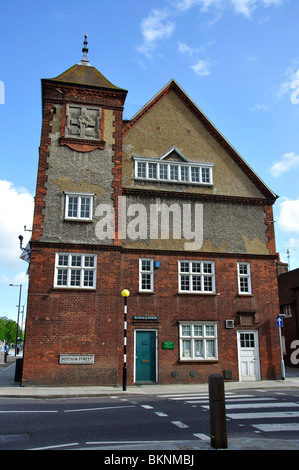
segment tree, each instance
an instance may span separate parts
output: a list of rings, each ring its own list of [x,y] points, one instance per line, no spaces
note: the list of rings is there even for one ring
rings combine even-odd
[[[6,317],[0,317],[0,339],[2,342],[5,338],[6,343],[15,343],[17,331],[17,323],[13,320],[9,319]],[[18,337],[22,338],[22,332],[20,328],[18,330]]]

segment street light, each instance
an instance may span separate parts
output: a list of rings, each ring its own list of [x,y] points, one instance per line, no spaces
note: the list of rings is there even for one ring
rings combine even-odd
[[[22,284],[19,285],[9,284],[9,286],[13,286],[18,287],[20,288],[19,293],[18,314],[17,321],[16,339],[15,344],[15,357],[17,354],[17,346],[18,336],[19,318],[20,312],[21,298],[22,288]]]
[[[126,318],[127,312],[127,298],[128,298],[130,294],[129,290],[125,289],[124,289],[121,294],[124,299],[124,349],[123,368],[123,391],[126,391],[127,387],[127,377],[126,358],[126,352],[127,338],[126,334],[127,330],[127,316]]]

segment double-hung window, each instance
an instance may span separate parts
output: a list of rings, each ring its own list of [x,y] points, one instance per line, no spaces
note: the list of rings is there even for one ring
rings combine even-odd
[[[70,192],[65,193],[66,198],[65,203],[65,219],[74,220],[86,220],[84,221],[92,220],[93,196],[93,194],[82,194]]]
[[[194,293],[211,293],[215,292],[215,277],[214,262],[206,261],[179,261],[179,292]]]
[[[252,293],[251,282],[250,263],[240,262],[237,264],[238,274],[238,288],[239,294],[250,294]]]
[[[77,288],[92,289],[96,287],[96,274],[97,256],[93,254],[80,254],[56,253],[54,287],[69,288]]]
[[[139,291],[148,292],[153,292],[154,288],[154,261],[153,259],[141,258],[139,261]]]
[[[180,346],[180,360],[216,360],[218,356],[217,347],[217,324],[210,322],[181,322],[179,326]]]

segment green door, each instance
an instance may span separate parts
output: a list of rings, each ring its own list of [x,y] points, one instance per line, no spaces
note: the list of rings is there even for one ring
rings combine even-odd
[[[136,341],[135,346],[136,350],[135,369],[135,382],[156,382],[156,331],[142,330],[144,331],[136,331]]]

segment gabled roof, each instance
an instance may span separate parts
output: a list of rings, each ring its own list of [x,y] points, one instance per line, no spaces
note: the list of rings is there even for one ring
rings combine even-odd
[[[225,138],[207,117],[203,112],[188,95],[174,79],[172,79],[147,103],[133,116],[131,120],[124,123],[123,132],[124,136],[159,102],[171,91],[175,92],[177,95],[204,126],[206,129],[214,138],[226,151],[234,161],[266,197],[275,200],[278,196],[268,187],[243,158]]]

